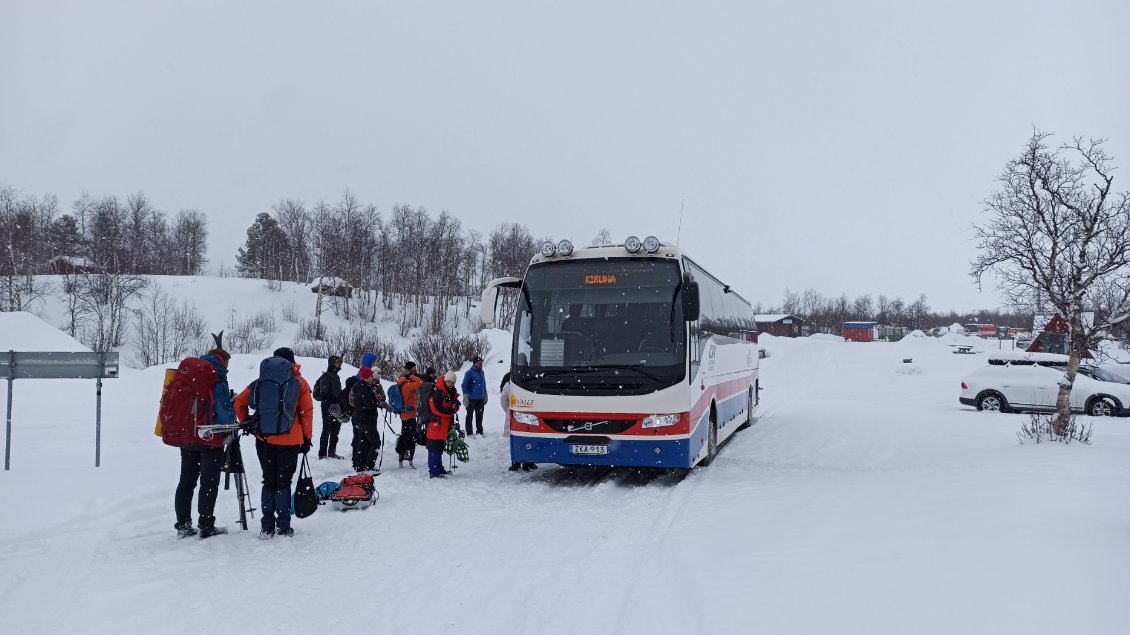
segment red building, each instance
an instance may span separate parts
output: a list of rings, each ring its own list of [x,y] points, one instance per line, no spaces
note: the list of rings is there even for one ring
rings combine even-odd
[[[845,322],[843,325],[843,336],[845,341],[864,342],[873,342],[875,338],[875,331],[874,330],[877,326],[877,322]]]

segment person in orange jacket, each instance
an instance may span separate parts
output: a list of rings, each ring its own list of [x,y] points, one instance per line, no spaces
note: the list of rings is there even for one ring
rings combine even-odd
[[[292,424],[289,430],[280,434],[262,436],[256,429],[256,450],[263,472],[261,507],[261,538],[271,538],[276,535],[293,536],[293,530],[290,525],[291,490],[299,453],[306,454],[311,447],[313,432],[313,415],[314,405],[310,387],[301,374],[301,366],[295,363],[294,352],[289,348],[283,347],[274,351],[273,356],[289,363],[293,378],[297,380],[299,391]],[[249,412],[252,391],[259,379],[238,394],[233,404],[240,423],[247,421],[251,416]]]
[[[442,467],[442,455],[455,416],[459,409],[459,395],[455,389],[456,373],[449,371],[446,374],[436,380],[436,388],[432,393],[429,402],[429,406],[434,416],[428,425],[426,434],[427,442],[429,472],[431,478],[441,478],[450,473]]]
[[[414,469],[414,455],[419,432],[416,408],[417,398],[417,392],[424,382],[423,378],[416,372],[416,363],[408,361],[396,381],[401,393],[403,404],[403,411],[399,414],[402,421],[402,430],[396,446],[398,454],[400,467],[403,467],[404,461],[408,461],[409,466]]]

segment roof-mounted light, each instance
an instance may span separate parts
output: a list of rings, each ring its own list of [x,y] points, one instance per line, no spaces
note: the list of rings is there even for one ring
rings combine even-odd
[[[625,241],[624,245],[626,250],[630,253],[637,253],[641,250],[642,245],[641,241],[637,237],[633,235],[628,237]]]
[[[546,258],[552,258],[556,253],[556,248],[555,244],[551,241],[545,241],[541,247],[541,254]]]
[[[656,253],[659,249],[661,244],[658,238],[654,236],[648,236],[643,242],[643,247],[646,252],[650,254]]]
[[[569,256],[573,253],[574,247],[572,243],[566,239],[560,241],[556,246],[558,254],[562,256]]]

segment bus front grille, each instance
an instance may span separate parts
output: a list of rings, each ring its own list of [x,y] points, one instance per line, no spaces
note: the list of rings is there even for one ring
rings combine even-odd
[[[557,432],[573,434],[619,434],[624,432],[636,425],[637,420],[607,419],[563,419],[557,418],[551,419],[547,418],[543,420],[545,424]]]

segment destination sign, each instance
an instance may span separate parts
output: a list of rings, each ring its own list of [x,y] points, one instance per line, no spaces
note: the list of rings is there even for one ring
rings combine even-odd
[[[615,285],[617,281],[616,275],[585,275],[584,280],[584,285]]]

